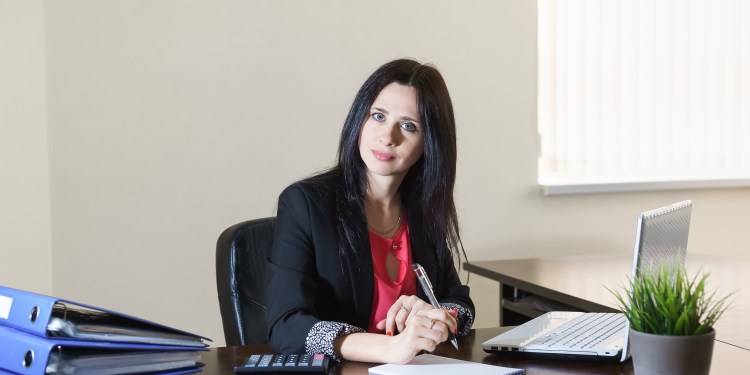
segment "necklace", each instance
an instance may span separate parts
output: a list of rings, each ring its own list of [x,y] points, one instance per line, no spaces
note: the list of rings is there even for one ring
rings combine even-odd
[[[382,236],[386,236],[391,233],[397,228],[398,228],[401,222],[402,217],[400,207],[399,208],[399,214],[396,222],[393,227],[392,227],[386,231],[382,232],[377,230],[374,228],[368,223],[368,226],[371,231]]]

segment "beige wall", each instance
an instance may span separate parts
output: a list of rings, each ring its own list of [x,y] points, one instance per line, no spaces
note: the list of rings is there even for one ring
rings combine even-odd
[[[743,228],[750,197],[746,189],[543,197],[536,183],[535,43],[536,33],[535,2],[526,0],[414,1],[187,1],[183,0],[125,1],[70,0],[46,2],[46,38],[53,259],[54,294],[116,309],[212,337],[218,345],[224,343],[215,292],[214,253],[216,237],[225,227],[245,219],[274,215],[277,195],[285,185],[332,163],[341,125],[357,88],[370,72],[389,59],[406,56],[435,63],[445,75],[454,101],[459,129],[459,168],[457,199],[466,249],[472,260],[599,252],[628,252],[632,249],[636,217],[640,211],[687,198],[695,201],[690,251],[748,258],[749,233]],[[480,326],[497,325],[497,286],[475,275],[471,280]],[[33,276],[12,273],[9,282],[27,286],[35,276],[49,277],[48,268]],[[23,216],[37,220],[50,210],[31,215],[18,207],[1,217]],[[22,170],[45,175],[46,164],[25,162]],[[21,264],[30,258],[14,251],[8,263]],[[27,146],[46,151],[44,144],[27,141]]]
[[[44,30],[43,2],[39,0],[28,1],[0,0],[0,285],[48,293],[52,293],[52,271],[49,160],[49,151],[46,109]]]

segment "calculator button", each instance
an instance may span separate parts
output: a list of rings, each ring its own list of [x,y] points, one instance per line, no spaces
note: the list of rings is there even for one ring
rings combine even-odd
[[[309,366],[310,360],[311,360],[311,356],[308,354],[303,354],[300,358],[298,362],[298,367],[304,367]]]
[[[263,355],[257,365],[257,367],[268,367],[270,364],[273,358],[273,355],[267,354],[268,355]]]
[[[324,355],[322,354],[314,354],[311,366],[322,366],[323,364]]]
[[[260,361],[261,355],[257,354],[253,354],[255,355],[251,355],[247,360],[244,366],[247,367],[255,367],[258,363]]]
[[[296,366],[299,358],[299,355],[297,354],[293,354],[288,356],[284,365],[285,366]]]
[[[279,355],[275,356],[272,366],[275,367],[284,366],[285,358],[286,360],[286,355]]]

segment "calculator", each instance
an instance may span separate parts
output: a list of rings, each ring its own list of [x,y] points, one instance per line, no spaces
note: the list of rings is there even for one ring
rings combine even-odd
[[[323,354],[292,354],[288,355],[274,354],[251,354],[243,364],[234,368],[235,373],[314,373],[327,374],[330,358]]]

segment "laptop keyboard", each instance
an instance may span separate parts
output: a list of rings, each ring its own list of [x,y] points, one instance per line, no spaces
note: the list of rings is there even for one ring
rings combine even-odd
[[[559,327],[537,338],[529,343],[531,345],[537,345],[561,347],[580,348],[592,348],[611,337],[626,327],[627,320],[623,314],[619,313],[588,313],[582,315]]]

